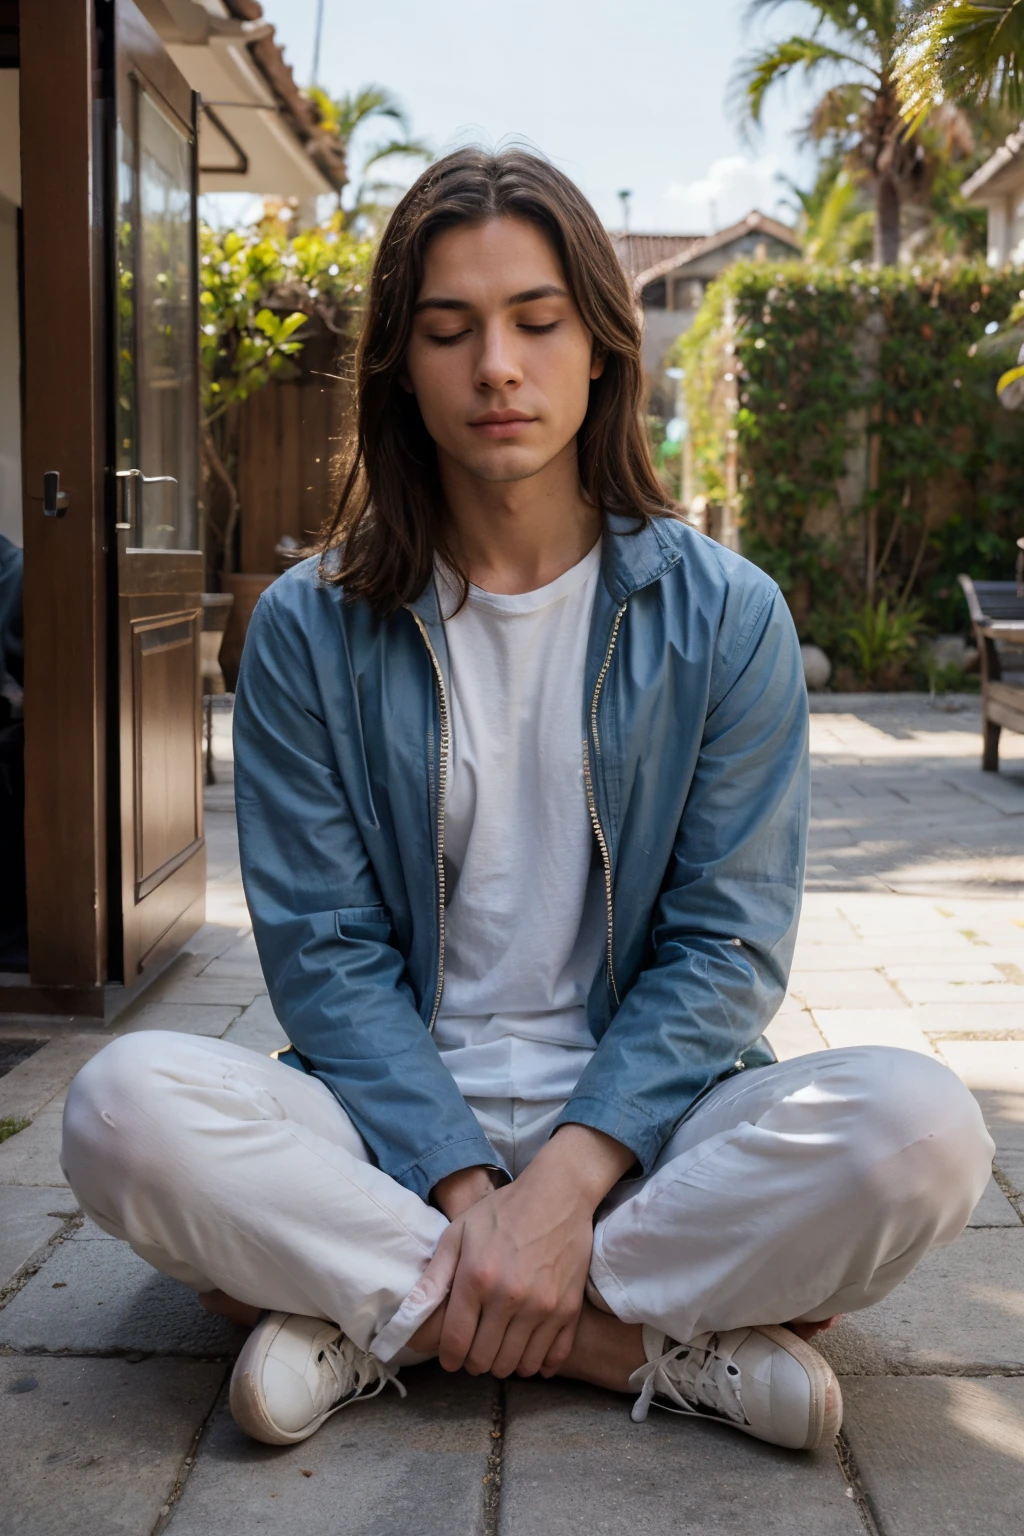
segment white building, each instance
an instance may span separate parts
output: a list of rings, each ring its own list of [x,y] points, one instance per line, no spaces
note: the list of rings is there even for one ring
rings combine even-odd
[[[1023,123],[961,187],[961,193],[967,201],[987,208],[987,261],[993,267],[1024,263],[1024,125]]]

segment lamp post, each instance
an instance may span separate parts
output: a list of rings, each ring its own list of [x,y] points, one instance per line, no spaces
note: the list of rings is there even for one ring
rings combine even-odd
[[[316,87],[319,83],[319,74],[321,47],[325,0],[317,0],[317,5],[314,35],[314,47],[311,80],[310,84]]]

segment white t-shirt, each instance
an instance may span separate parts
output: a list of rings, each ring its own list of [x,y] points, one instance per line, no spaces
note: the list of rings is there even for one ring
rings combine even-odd
[[[583,770],[585,652],[600,562],[600,542],[584,559],[549,585],[529,593],[499,596],[471,586],[467,603],[445,623],[450,667],[450,748],[445,825],[446,913],[445,978],[434,1037],[444,1060],[465,1097],[568,1098],[596,1046],[585,1017],[586,998],[602,959],[605,941],[603,873],[588,810]],[[437,586],[444,613],[455,607],[440,569]]]

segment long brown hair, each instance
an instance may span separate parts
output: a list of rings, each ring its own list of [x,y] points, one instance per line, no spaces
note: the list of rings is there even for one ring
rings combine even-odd
[[[603,374],[591,384],[589,406],[576,442],[582,493],[605,513],[626,513],[640,528],[648,518],[672,513],[671,504],[654,470],[642,417],[644,391],[639,324],[629,288],[606,231],[581,191],[548,161],[517,148],[494,153],[466,147],[429,166],[396,207],[377,251],[356,359],[356,428],[337,510],[321,534],[321,574],[325,581],[342,583],[347,599],[363,598],[381,618],[418,596],[430,578],[436,552],[458,571],[447,545],[435,449],[413,396],[399,386],[429,239],[444,229],[503,216],[529,220],[551,239],[583,321],[606,358]]]

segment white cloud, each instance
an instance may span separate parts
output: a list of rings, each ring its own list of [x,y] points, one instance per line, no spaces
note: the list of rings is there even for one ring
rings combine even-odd
[[[737,221],[755,208],[767,214],[774,213],[783,189],[776,178],[780,167],[775,155],[767,154],[754,160],[738,154],[715,160],[703,177],[686,184],[672,182],[663,194],[663,201],[670,205],[681,229],[699,231],[721,228]]]

